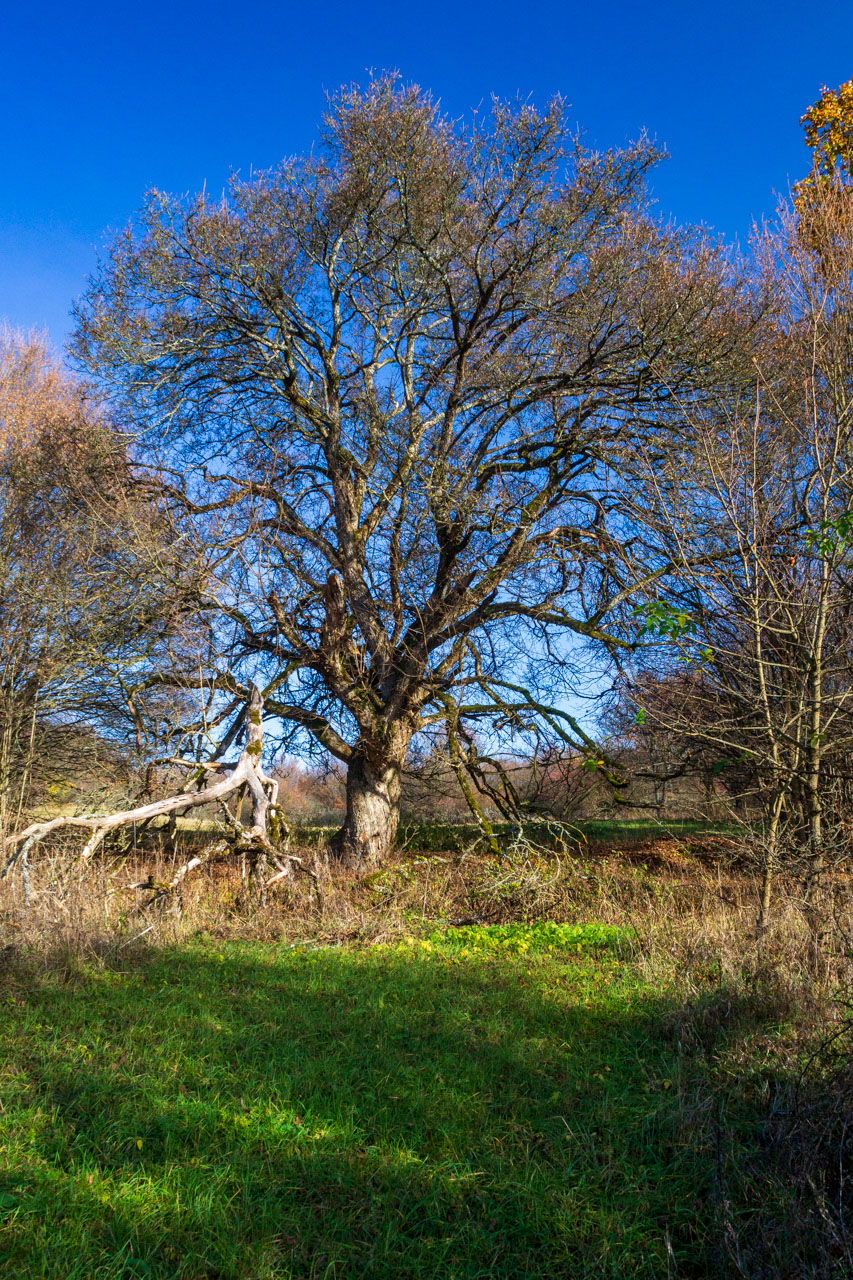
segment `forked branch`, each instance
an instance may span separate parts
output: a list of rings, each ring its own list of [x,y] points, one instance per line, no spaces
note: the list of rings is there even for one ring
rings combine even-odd
[[[224,803],[227,797],[244,787],[251,798],[252,811],[251,825],[247,827],[235,820],[235,844],[244,849],[255,845],[259,852],[270,856],[279,870],[276,880],[293,865],[307,872],[299,858],[275,848],[269,833],[270,818],[274,816],[280,830],[281,818],[277,811],[278,783],[264,773],[261,761],[263,744],[263,698],[258,688],[251,683],[245,718],[245,747],[236,763],[193,764],[201,778],[207,770],[227,771],[227,776],[197,791],[184,791],[161,800],[109,814],[62,817],[34,823],[4,840],[4,850],[8,855],[1,874],[7,875],[17,863],[24,864],[30,848],[58,830],[83,830],[91,833],[78,858],[78,867],[87,863],[110,832],[137,823],[144,823],[163,815],[177,815],[207,804]],[[188,872],[206,861],[206,857],[196,857],[178,870],[163,891],[176,889]]]

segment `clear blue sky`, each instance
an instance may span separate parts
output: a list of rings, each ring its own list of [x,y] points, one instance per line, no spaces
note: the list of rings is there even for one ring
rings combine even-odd
[[[0,315],[15,325],[45,327],[58,345],[66,336],[70,303],[81,291],[108,228],[123,225],[150,186],[181,192],[222,186],[232,168],[245,172],[311,147],[327,90],[364,77],[368,68],[395,69],[433,91],[452,115],[464,114],[490,96],[530,95],[540,103],[559,90],[590,140],[601,146],[623,143],[644,128],[672,154],[653,184],[663,212],[682,221],[703,221],[730,237],[746,238],[753,218],[772,213],[776,196],[808,166],[798,119],[825,83],[834,86],[853,76],[853,0],[654,2],[436,0],[432,3],[293,3],[271,0],[152,1],[134,6],[115,0],[44,1],[37,6],[7,5],[0,34]]]

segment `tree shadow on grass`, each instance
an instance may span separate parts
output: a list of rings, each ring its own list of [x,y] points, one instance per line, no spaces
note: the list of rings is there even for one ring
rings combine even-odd
[[[629,967],[594,960],[546,961],[421,958],[391,950],[317,952],[299,957],[271,947],[227,946],[158,953],[126,974],[99,972],[75,987],[46,981],[17,1012],[16,1069],[0,1136],[7,1144],[0,1211],[6,1218],[0,1253],[9,1276],[240,1278],[394,1277],[567,1277],[599,1280],[715,1274],[707,1229],[715,1177],[696,1133],[703,1119],[676,1077],[681,1067],[665,1001],[640,983]]]

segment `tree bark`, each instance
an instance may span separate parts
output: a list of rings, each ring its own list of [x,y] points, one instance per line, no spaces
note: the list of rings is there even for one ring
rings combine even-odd
[[[759,941],[769,927],[773,881],[778,858],[779,830],[785,799],[785,792],[778,792],[773,800],[770,823],[764,855],[764,863],[760,907],[757,928]]]
[[[356,754],[348,766],[346,790],[347,811],[345,821],[332,842],[332,854],[342,865],[356,868],[375,865],[383,861],[393,850],[399,819],[402,761],[396,754],[379,761],[371,761],[366,754]]]

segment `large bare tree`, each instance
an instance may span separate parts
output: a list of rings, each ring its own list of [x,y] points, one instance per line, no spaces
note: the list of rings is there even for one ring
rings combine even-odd
[[[347,765],[347,814],[336,848],[352,864],[382,857],[395,839],[402,768],[414,736],[437,724],[530,723],[546,711],[568,741],[584,738],[565,709],[567,656],[575,639],[620,643],[607,618],[628,590],[621,554],[619,468],[641,432],[671,430],[678,392],[698,393],[728,357],[737,310],[716,250],[696,236],[660,228],[644,214],[643,177],[658,155],[646,142],[597,156],[570,135],[560,101],[543,111],[497,103],[470,127],[446,120],[426,93],[382,76],[331,101],[318,153],[231,185],[220,198],[173,199],[155,192],[126,232],[118,236],[79,308],[76,355],[139,432],[146,473],[195,524],[198,542],[219,550],[218,578],[203,601],[220,656],[203,671],[208,686],[245,701],[251,678],[263,687],[265,715],[279,718],[282,734],[303,733]],[[160,673],[165,682],[198,683],[195,670]]]

